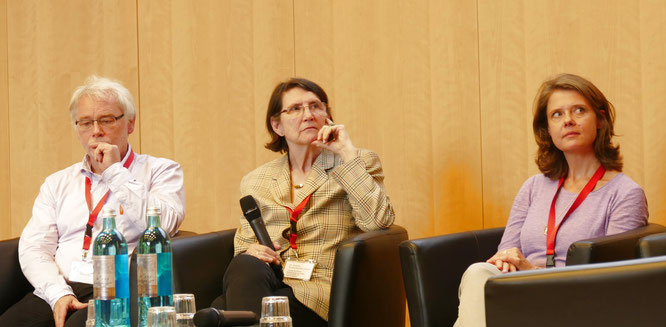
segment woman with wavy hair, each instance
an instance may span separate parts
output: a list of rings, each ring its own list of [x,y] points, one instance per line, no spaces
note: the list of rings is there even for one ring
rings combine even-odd
[[[542,173],[531,177],[523,184],[514,201],[505,231],[497,253],[483,263],[475,263],[468,268],[461,281],[459,295],[460,299],[459,316],[455,326],[485,326],[484,287],[486,280],[491,276],[515,271],[564,266],[568,248],[575,241],[623,232],[646,225],[648,217],[647,203],[643,189],[622,172],[622,159],[618,146],[613,144],[615,112],[612,105],[597,87],[582,77],[571,74],[561,74],[543,83],[537,93],[534,103],[533,129],[538,148],[536,163]]]

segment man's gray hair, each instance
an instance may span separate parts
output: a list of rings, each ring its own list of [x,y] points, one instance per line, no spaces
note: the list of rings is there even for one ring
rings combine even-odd
[[[132,96],[128,89],[119,82],[106,78],[93,75],[86,79],[83,85],[78,87],[74,92],[71,98],[69,106],[70,115],[72,122],[76,122],[76,117],[79,101],[84,96],[89,96],[97,100],[115,101],[121,109],[127,120],[131,120],[135,118],[136,114],[136,110]]]

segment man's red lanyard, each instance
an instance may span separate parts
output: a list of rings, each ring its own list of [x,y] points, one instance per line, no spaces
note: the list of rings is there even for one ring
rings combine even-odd
[[[559,192],[563,185],[565,178],[560,179],[557,189],[551,204],[547,228],[547,259],[546,266],[549,268],[555,266],[554,254],[555,244],[555,239],[560,226],[568,217],[585,199],[594,188],[599,180],[602,178],[606,171],[604,167],[601,165],[579,194],[565,215],[557,226],[555,226],[556,215],[555,210],[555,205]]]
[[[86,225],[86,228],[84,236],[83,249],[83,254],[85,258],[89,249],[92,237],[92,233],[93,227],[97,217],[103,206],[109,194],[110,190],[107,191],[97,204],[93,210],[92,206],[91,191],[91,182],[90,178],[86,175],[85,192],[86,201],[89,211],[89,219]],[[134,157],[134,152],[130,151],[128,158],[122,167],[128,169],[132,162]]]
[[[290,247],[295,250],[297,249],[296,241],[297,239],[297,222],[300,214],[304,208],[307,204],[312,194],[309,194],[293,211],[290,207],[285,206],[290,215],[290,226],[291,224],[289,242],[290,240]]]

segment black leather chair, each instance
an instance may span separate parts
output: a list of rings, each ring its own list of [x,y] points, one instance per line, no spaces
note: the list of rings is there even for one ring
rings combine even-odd
[[[400,244],[400,252],[404,280],[410,317],[411,326],[416,327],[452,326],[458,317],[458,286],[463,273],[472,263],[484,261],[496,253],[504,228],[494,228],[446,235],[407,241]],[[648,226],[627,232],[610,236],[575,242],[570,248],[567,257],[567,264],[571,265],[637,258],[635,249],[639,239],[644,236],[666,230],[662,225],[650,224]]]
[[[34,289],[24,276],[20,267],[18,256],[18,244],[19,238],[0,241],[0,315],[30,292],[34,291]]]
[[[583,327],[635,326],[648,327],[666,325],[666,312],[664,304],[664,294],[666,294],[666,256],[650,258],[619,261],[610,263],[592,264],[522,272],[491,277],[485,286],[486,323],[488,327],[513,327],[517,325],[548,327],[552,326]]]
[[[660,233],[643,237],[639,240],[638,247],[638,255],[642,258],[666,255],[666,233]]]
[[[364,233],[343,242],[336,253],[329,312],[329,327],[375,326],[402,327],[405,323],[405,297],[397,245],[408,238],[407,232],[404,228],[394,225],[388,229]],[[174,265],[174,287],[177,292],[194,293],[197,300],[197,308],[201,309],[209,306],[213,299],[222,293],[222,278],[227,266],[233,255],[233,241],[234,229],[222,232],[200,235],[173,241]]]

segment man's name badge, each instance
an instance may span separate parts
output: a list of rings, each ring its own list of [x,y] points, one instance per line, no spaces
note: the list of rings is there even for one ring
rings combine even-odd
[[[284,277],[294,279],[298,279],[306,281],[309,281],[313,272],[314,268],[316,264],[314,261],[310,260],[305,261],[299,260],[287,259],[284,269]]]
[[[93,284],[93,265],[91,261],[73,261],[71,267],[70,273],[68,279],[71,281],[89,284]]]

